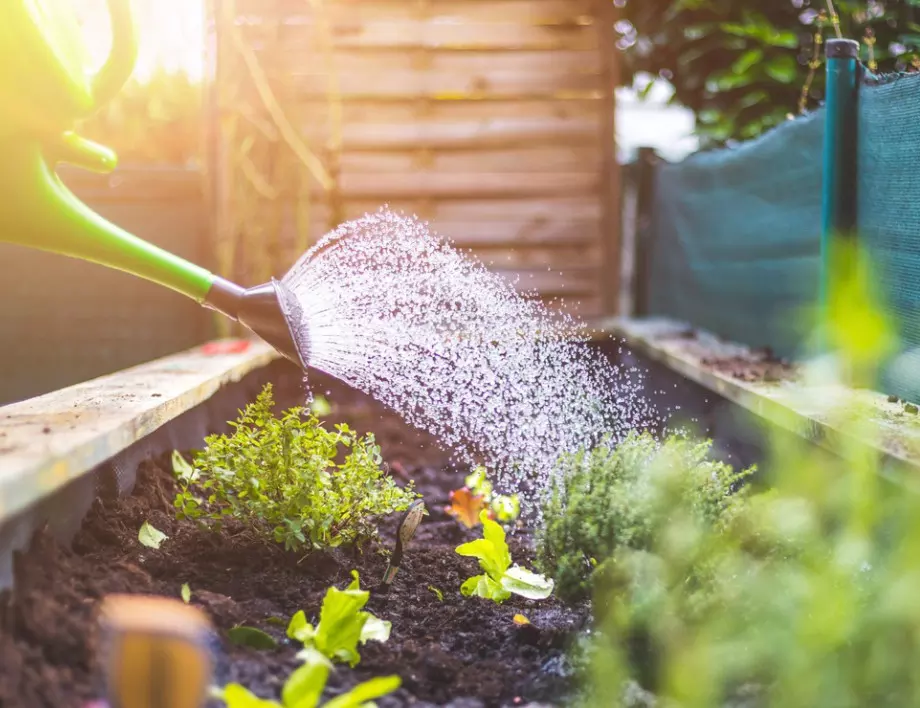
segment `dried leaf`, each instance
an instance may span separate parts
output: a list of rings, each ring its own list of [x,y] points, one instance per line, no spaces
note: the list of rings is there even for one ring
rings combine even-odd
[[[485,507],[485,501],[483,496],[475,494],[467,487],[463,487],[450,493],[450,497],[451,505],[446,508],[447,513],[468,528],[472,528],[476,526],[480,523],[479,517],[481,512]]]
[[[138,539],[141,544],[149,548],[158,549],[163,541],[167,540],[167,535],[152,526],[149,522],[145,521],[139,531]]]
[[[513,618],[514,623],[518,625],[527,625],[532,624],[527,617],[521,614],[515,614]]]

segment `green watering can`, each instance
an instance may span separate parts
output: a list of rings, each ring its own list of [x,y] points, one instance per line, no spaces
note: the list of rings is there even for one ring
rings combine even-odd
[[[111,53],[102,69],[94,77],[86,77],[86,46],[70,0],[0,0],[0,217],[0,240],[74,257],[128,272],[179,292],[243,324],[304,369],[308,352],[302,351],[289,323],[303,323],[300,308],[291,293],[277,280],[247,290],[135,236],[104,219],[76,197],[54,173],[58,164],[67,163],[105,174],[115,169],[116,155],[109,149],[74,133],[76,122],[90,115],[119,91],[133,72],[137,57],[137,34],[131,0],[108,0],[113,40]]]

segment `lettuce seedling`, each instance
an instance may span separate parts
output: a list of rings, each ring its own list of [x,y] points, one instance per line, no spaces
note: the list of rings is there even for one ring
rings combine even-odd
[[[315,652],[333,661],[347,662],[352,668],[360,662],[357,646],[371,640],[385,642],[390,636],[391,624],[362,609],[369,600],[370,593],[366,590],[361,590],[357,571],[352,571],[353,580],[344,591],[330,586],[324,598],[319,621],[315,628],[307,622],[305,613],[301,610],[292,617],[287,630],[287,637],[303,643],[305,648],[300,658],[308,657]]]
[[[319,708],[363,708],[374,708],[374,699],[382,697],[398,689],[401,685],[401,677],[394,675],[375,678],[357,685],[349,691],[321,704],[319,704],[333,664],[319,654],[312,654],[308,661],[298,668],[290,675],[282,689],[282,702],[260,699],[240,684],[229,684],[215,692],[215,697],[224,701],[228,708]]]
[[[483,526],[483,538],[466,543],[456,548],[458,555],[479,558],[480,567],[486,573],[468,578],[459,589],[464,596],[473,595],[486,598],[500,603],[509,598],[512,593],[530,599],[546,599],[553,591],[553,581],[516,565],[512,565],[510,551],[505,540],[505,532],[501,525],[489,518],[489,512],[484,510],[480,515],[480,520]]]

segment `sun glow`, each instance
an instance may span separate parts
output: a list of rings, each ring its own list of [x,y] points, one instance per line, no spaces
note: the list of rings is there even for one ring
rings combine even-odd
[[[204,70],[204,13],[203,0],[133,0],[139,28],[139,57],[134,79],[141,82],[148,80],[156,71],[184,72],[194,80],[200,80]],[[92,61],[92,69],[98,68],[105,60],[111,45],[111,32],[106,0],[72,0],[83,26]]]

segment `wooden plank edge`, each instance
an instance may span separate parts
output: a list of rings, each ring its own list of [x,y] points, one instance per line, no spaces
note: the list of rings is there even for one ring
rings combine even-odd
[[[801,383],[796,381],[752,382],[739,380],[702,364],[703,359],[724,357],[727,352],[751,352],[749,348],[721,340],[688,324],[664,318],[635,319],[617,317],[596,319],[585,324],[582,332],[594,341],[608,340],[612,337],[621,339],[626,347],[666,366],[680,375],[769,422],[843,458],[856,454],[858,448],[871,449],[881,454],[888,464],[882,471],[899,483],[919,484],[920,480],[893,473],[891,466],[913,470],[920,466],[920,416],[911,416],[896,420],[903,412],[902,406],[881,392],[862,389],[851,389],[836,383]],[[695,332],[694,349],[707,355],[688,353],[685,349],[690,331]],[[808,381],[808,369],[817,362],[804,362],[799,367]],[[841,423],[859,420],[859,430]]]
[[[223,386],[240,381],[246,375],[266,366],[279,357],[276,351],[263,342],[254,340],[217,340],[211,343],[30,399],[0,407],[0,520],[12,518],[125,450],[131,445],[214,396]],[[245,341],[249,346],[241,352],[212,353],[208,350],[226,341]],[[113,415],[122,400],[123,415]]]

